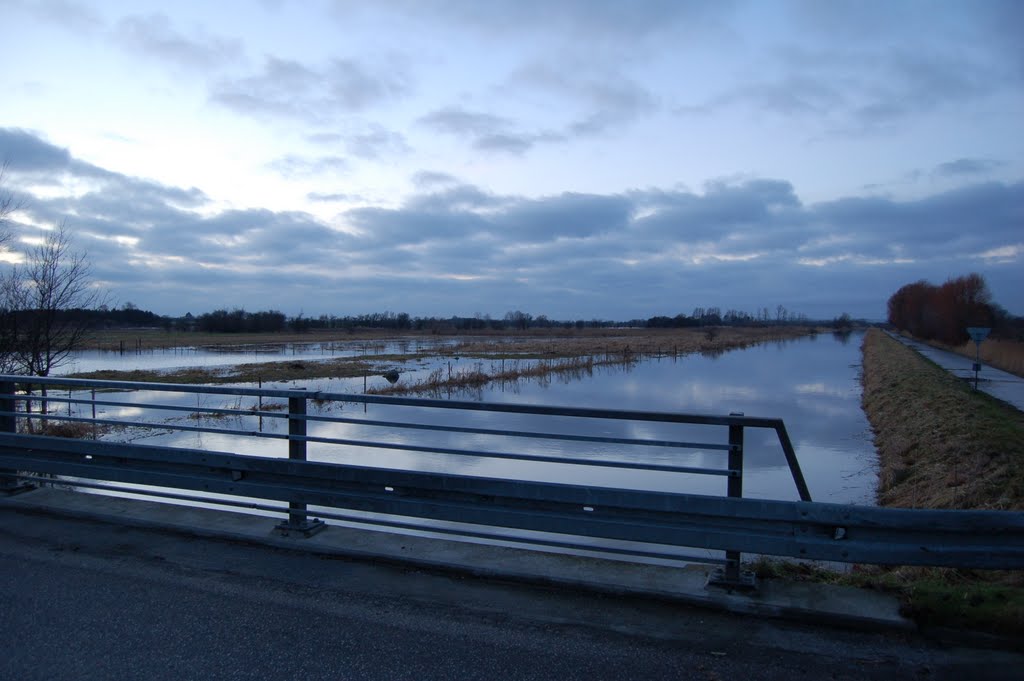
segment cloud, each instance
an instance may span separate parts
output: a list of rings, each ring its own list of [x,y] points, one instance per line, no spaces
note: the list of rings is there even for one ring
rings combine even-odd
[[[946,177],[956,177],[970,175],[986,174],[994,170],[1006,165],[1006,162],[992,159],[978,159],[962,158],[956,160],[940,164],[934,169],[933,174]]]
[[[713,3],[670,0],[637,0],[627,3],[616,0],[565,0],[555,3],[538,0],[494,0],[484,3],[455,0],[399,0],[388,4],[391,9],[398,9],[420,21],[437,21],[458,25],[461,29],[475,31],[492,38],[519,40],[524,33],[536,39],[538,35],[552,35],[574,40],[588,38],[595,42],[632,41],[634,45],[653,37],[678,38],[712,31],[723,18],[730,15],[735,2],[728,0]],[[335,0],[334,5],[339,18],[347,19],[353,11],[351,5],[343,0]]]
[[[537,62],[519,69],[509,80],[508,86],[514,90],[520,90],[533,97],[537,92],[563,100],[566,106],[579,110],[574,120],[566,124],[558,137],[598,135],[643,115],[655,111],[657,107],[656,98],[649,90],[613,67],[605,67],[584,61],[563,63],[556,68],[547,62]]]
[[[11,3],[15,8],[27,10],[39,20],[56,25],[80,35],[98,30],[102,24],[97,12],[86,4],[67,0],[37,0],[29,2],[15,0]]]
[[[261,71],[253,75],[232,80],[224,79],[212,86],[211,100],[236,112],[248,116],[296,119],[315,124],[327,124],[342,115],[366,110],[376,105],[403,97],[411,91],[411,78],[402,62],[374,65],[355,59],[334,59],[318,69],[293,60],[268,56]]]
[[[887,133],[915,125],[925,116],[956,114],[977,103],[988,103],[995,97],[1016,91],[1024,80],[1024,51],[1019,42],[1008,38],[1015,30],[1000,24],[1021,11],[1000,3],[945,6],[940,13],[927,3],[794,2],[778,9],[776,31],[789,33],[781,40],[767,45],[752,39],[741,45],[756,61],[712,91],[698,89],[676,104],[675,112],[684,115],[708,115],[737,110],[771,114],[782,120],[803,119],[810,138]]]
[[[319,202],[342,202],[358,200],[361,198],[359,195],[340,192],[336,193],[314,192],[309,192],[306,196],[310,201]]]
[[[355,134],[347,138],[347,149],[353,156],[369,160],[378,159],[385,156],[402,155],[410,152],[411,148],[407,142],[405,136],[400,133],[375,125],[366,132]]]
[[[311,177],[326,174],[346,173],[351,167],[347,159],[337,156],[306,157],[295,154],[290,154],[270,161],[267,166],[284,177],[291,178]]]
[[[817,204],[811,212],[812,219],[822,221],[830,234],[844,238],[841,244],[822,243],[806,250],[833,256],[845,254],[864,259],[898,259],[918,261],[970,258],[988,250],[1019,242],[1020,225],[1024,223],[1024,184],[985,183],[959,188],[912,201],[895,201],[890,199],[853,197]]]
[[[421,170],[414,174],[412,178],[413,183],[421,189],[433,186],[454,184],[458,183],[458,179],[454,176],[444,172]]]
[[[1004,81],[997,69],[959,54],[949,54],[936,49],[916,52],[899,48],[879,52],[861,48],[843,51],[837,48],[815,50],[786,48],[772,70],[782,73],[744,81],[702,101],[679,106],[674,110],[681,115],[708,115],[739,107],[784,118],[798,116],[815,121],[829,134],[846,134],[870,132],[905,123],[913,117],[957,106],[995,94]]]
[[[528,132],[517,129],[517,124],[511,119],[487,113],[471,111],[455,107],[447,107],[434,111],[419,118],[417,122],[437,132],[448,134],[469,141],[474,148],[481,151],[500,152],[519,155],[528,151],[538,143],[547,142],[560,142],[566,139],[563,135],[553,132]]]
[[[997,302],[1021,312],[1024,205],[1024,183],[978,183],[912,200],[857,196],[806,205],[788,181],[768,178],[712,181],[698,191],[653,188],[608,194],[566,192],[537,197],[496,194],[436,171],[417,172],[419,190],[394,209],[371,205],[344,210],[333,225],[301,211],[219,210],[201,190],[172,187],[94,167],[25,130],[0,129],[0,150],[19,151],[20,171],[12,159],[9,188],[28,198],[25,214],[34,223],[66,222],[112,295],[164,313],[201,312],[219,307],[276,308],[313,314],[399,309],[422,315],[445,315],[518,308],[557,318],[630,318],[690,311],[696,305],[747,310],[782,304],[794,311],[830,318],[844,310],[856,315],[881,316],[885,299],[902,284],[921,278],[940,281],[975,269],[990,277]],[[43,192],[34,188],[37,174],[59,178]],[[313,200],[350,201],[348,194],[316,194]],[[20,234],[36,227],[12,225]]]
[[[419,118],[417,122],[437,132],[467,140],[476,150],[521,155],[540,144],[565,143],[574,138],[602,135],[656,109],[656,101],[652,94],[632,80],[613,70],[597,70],[592,65],[575,69],[565,63],[557,70],[545,64],[535,64],[518,70],[501,89],[513,100],[530,100],[540,98],[544,102],[542,119],[553,119],[557,111],[566,121],[540,129],[527,129],[522,123],[504,116],[452,106],[435,110]]]
[[[193,69],[208,69],[222,66],[241,57],[242,49],[239,41],[206,35],[204,31],[199,31],[196,37],[187,37],[175,30],[169,18],[161,12],[147,15],[132,15],[122,18],[113,29],[116,40],[129,50]]]
[[[15,128],[0,128],[0,158],[11,164],[12,170],[18,172],[30,172],[42,170],[66,169],[72,164],[71,156],[67,149],[59,148],[44,141],[35,133],[26,130]]]

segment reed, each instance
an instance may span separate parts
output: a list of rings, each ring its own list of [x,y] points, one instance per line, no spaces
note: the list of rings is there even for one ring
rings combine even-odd
[[[1024,342],[1004,339],[993,339],[989,338],[982,342],[980,346],[980,356],[983,362],[991,366],[1024,377]],[[953,351],[973,359],[976,355],[977,349],[973,342],[968,342],[963,345],[949,348]]]
[[[499,364],[492,363],[489,369],[485,369],[482,362],[478,362],[472,367],[464,367],[451,373],[442,367],[436,368],[424,378],[411,382],[399,381],[391,385],[370,387],[367,394],[385,395],[418,393],[439,394],[446,391],[482,388],[494,382],[514,382],[528,378],[542,378],[557,374],[591,372],[595,364],[602,363],[591,356],[552,360],[541,360],[533,362],[522,360],[503,361]]]

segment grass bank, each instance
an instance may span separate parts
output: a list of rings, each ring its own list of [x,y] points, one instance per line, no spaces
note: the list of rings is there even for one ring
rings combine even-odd
[[[970,387],[968,383],[952,376],[875,328],[866,334],[863,349],[863,406],[875,434],[875,444],[880,458],[879,505],[924,508],[1002,509],[1024,510],[1024,413]]]
[[[1024,510],[1024,415],[1018,410],[977,391],[875,328],[866,333],[863,348],[863,406],[874,433],[880,464],[878,502],[884,507]],[[836,583],[879,589],[896,594],[901,600],[903,612],[923,626],[991,633],[1018,639],[1024,637],[1024,572],[927,568],[858,566],[851,572],[843,574],[804,565],[763,561],[754,566],[762,576]]]

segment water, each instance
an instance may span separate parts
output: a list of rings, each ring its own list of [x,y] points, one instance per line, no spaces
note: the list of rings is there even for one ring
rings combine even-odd
[[[500,402],[710,414],[744,413],[749,416],[778,417],[785,421],[814,501],[873,504],[878,471],[869,428],[860,406],[860,337],[840,339],[827,334],[731,351],[717,357],[651,358],[625,364],[598,366],[589,371],[488,385],[484,388],[443,393],[444,397]],[[441,454],[310,443],[310,460],[458,473],[724,495],[725,478],[520,462]],[[351,440],[385,440],[399,445],[451,447],[555,456],[570,454],[596,460],[621,458],[626,450],[619,446],[513,439],[383,428],[357,423],[310,423],[310,435]],[[310,412],[356,419],[402,420],[470,426],[593,434],[594,422],[563,418],[556,423],[535,416],[419,410],[381,405],[310,403]],[[799,497],[774,431],[749,429],[745,430],[744,497],[794,499]],[[214,417],[197,413],[201,407],[256,408],[256,399],[143,392],[118,394],[112,398],[123,402],[172,404],[188,409],[183,412],[161,412],[156,422],[256,430],[255,416]],[[240,438],[229,434],[176,432],[159,429],[132,429],[107,438],[272,456],[286,456],[287,444],[279,440]],[[602,423],[600,434],[618,437],[647,437],[724,443],[724,429],[632,423]],[[712,450],[673,450],[648,447],[627,451],[630,458],[663,465],[724,467],[726,453]],[[405,381],[451,363],[453,372],[480,363],[476,360],[440,358],[412,360],[402,367]],[[275,387],[354,393],[362,392],[362,378],[279,384]],[[132,405],[100,408],[100,418],[154,418],[152,413]],[[284,420],[264,419],[264,430],[283,432]],[[411,351],[384,343],[387,352]],[[386,384],[381,376],[371,381]]]
[[[153,349],[137,351],[129,347],[124,353],[108,350],[82,350],[71,354],[68,362],[60,366],[53,375],[65,375],[113,369],[121,371],[145,370],[166,371],[192,367],[215,368],[228,368],[239,364],[295,360],[322,361],[330,359],[433,352],[456,342],[452,339],[415,339],[380,341],[341,341],[318,343],[257,344],[229,346],[195,346]]]

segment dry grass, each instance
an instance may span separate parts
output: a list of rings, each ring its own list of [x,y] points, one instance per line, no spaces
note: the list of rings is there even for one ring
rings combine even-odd
[[[884,506],[932,508],[1024,509],[1024,413],[972,389],[966,384],[877,330],[870,330],[864,340],[863,405],[873,429],[880,460],[879,503]]]
[[[443,368],[434,369],[426,378],[415,382],[407,383],[400,381],[392,385],[369,388],[367,393],[382,395],[393,394],[426,393],[438,395],[445,391],[481,388],[492,382],[512,382],[525,378],[535,378],[549,376],[553,374],[578,374],[582,376],[591,373],[595,364],[610,363],[609,361],[595,361],[593,357],[573,357],[559,360],[544,360],[534,363],[528,363],[517,360],[502,363],[500,367],[492,366],[490,371],[486,371],[480,362],[474,367],[448,372]]]
[[[300,379],[329,378],[349,378],[371,375],[376,372],[370,363],[357,358],[310,362],[292,361],[282,362],[250,363],[233,366],[228,369],[208,369],[197,367],[167,372],[147,370],[119,371],[109,370],[72,374],[68,377],[102,380],[131,381],[182,384],[210,384],[276,382]]]
[[[468,338],[451,349],[452,354],[491,359],[506,357],[541,358],[561,358],[605,355],[628,359],[632,356],[667,356],[738,349],[765,342],[798,338],[816,331],[810,327],[715,327],[702,329],[609,329],[575,333],[507,334],[498,338]]]
[[[92,438],[103,434],[108,430],[107,426],[93,424],[84,422],[64,421],[47,419],[36,434],[48,436],[75,439],[81,439]]]
[[[836,584],[891,593],[901,601],[901,614],[912,619],[925,629],[937,627],[989,633],[1018,640],[1024,635],[1024,574],[1020,571],[986,571],[923,567],[897,567],[857,566],[850,572],[839,572],[805,562],[794,562],[762,557],[749,566],[760,579],[779,579],[790,581]]]
[[[177,347],[208,347],[298,343],[317,343],[337,341],[354,341],[401,337],[423,337],[428,334],[420,333],[398,334],[381,330],[312,330],[306,333],[282,332],[247,333],[220,333],[169,331],[158,329],[113,329],[92,332],[84,344],[84,348],[111,351],[119,351],[122,342],[126,352],[135,352],[137,348],[143,350],[163,349]]]
[[[550,351],[554,347],[563,356],[621,351],[629,345],[633,351],[648,353],[660,352],[671,353],[674,345],[680,353],[691,352],[707,335],[707,329],[662,329],[616,328],[554,329],[500,330],[480,330],[447,334],[437,334],[427,330],[398,332],[383,329],[331,330],[312,330],[306,333],[281,332],[259,333],[218,333],[167,331],[158,329],[119,329],[94,332],[84,343],[84,348],[118,351],[123,342],[126,352],[177,347],[220,347],[344,341],[361,341],[422,340],[428,338],[460,336],[467,340],[457,348],[468,355],[474,347],[487,349],[497,345],[505,345],[511,337],[522,342],[520,351],[537,353]],[[810,327],[715,327],[713,336],[724,336],[735,342],[745,338],[755,342],[766,340],[791,338],[808,334]],[[574,351],[571,346],[577,343],[590,349]]]
[[[879,504],[892,507],[1024,510],[1024,413],[971,389],[968,385],[875,328],[866,333],[863,346],[863,406],[873,429],[880,461]],[[1024,574],[1020,571],[987,571],[944,568],[855,566],[851,572],[840,573],[805,564],[765,559],[753,566],[762,577],[844,584],[890,592],[900,599],[902,613],[927,628],[940,627],[997,634],[1015,641],[1024,636]]]
[[[785,340],[807,335],[813,331],[806,327],[784,327],[780,328],[730,328],[671,330],[608,330],[604,333],[560,337],[531,335],[468,339],[447,351],[450,355],[502,361],[486,369],[482,363],[452,372],[439,367],[423,380],[409,383],[400,381],[392,385],[376,387],[368,391],[374,394],[426,393],[438,395],[445,391],[479,389],[493,382],[512,382],[527,378],[542,378],[554,375],[585,375],[592,372],[594,366],[630,363],[652,356],[677,356],[695,353],[716,354],[774,340]]]
[[[998,339],[986,339],[980,345],[980,356],[983,362],[991,366],[1024,377],[1024,343],[1018,341]],[[976,357],[977,348],[973,342],[969,342],[957,347],[944,346],[953,351],[972,359]]]

